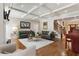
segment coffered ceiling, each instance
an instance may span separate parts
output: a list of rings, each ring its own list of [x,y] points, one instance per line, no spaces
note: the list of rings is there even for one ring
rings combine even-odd
[[[79,4],[75,3],[77,4],[67,3],[9,3],[11,4],[7,3],[5,5],[4,3],[6,10],[8,6],[9,9],[11,9],[10,17],[20,18],[32,20],[45,19],[53,19],[56,18],[54,19],[59,18],[69,17],[70,15],[70,17],[74,16],[74,17],[79,15]]]

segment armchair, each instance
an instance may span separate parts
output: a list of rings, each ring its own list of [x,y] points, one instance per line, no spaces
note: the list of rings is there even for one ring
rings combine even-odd
[[[49,35],[49,31],[42,31],[42,33],[41,37],[45,39],[52,40],[54,41],[55,39],[56,34],[53,30]]]
[[[42,31],[41,37],[45,39],[49,39],[50,41],[50,37],[49,33],[48,35],[49,31]]]
[[[14,43],[10,43],[12,44],[5,44],[0,46],[0,56],[35,56],[36,54],[35,46],[31,46],[26,48],[27,49],[16,49],[16,44]]]

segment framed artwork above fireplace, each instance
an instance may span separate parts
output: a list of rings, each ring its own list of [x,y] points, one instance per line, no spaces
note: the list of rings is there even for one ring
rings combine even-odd
[[[23,29],[30,29],[30,22],[20,21],[20,28]]]

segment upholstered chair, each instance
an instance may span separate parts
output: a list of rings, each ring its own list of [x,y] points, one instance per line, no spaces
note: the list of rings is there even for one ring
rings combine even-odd
[[[10,44],[6,44],[0,45],[0,56],[35,56],[36,55],[36,51],[35,46],[30,46],[25,49],[16,49],[16,44],[14,43],[8,43]]]

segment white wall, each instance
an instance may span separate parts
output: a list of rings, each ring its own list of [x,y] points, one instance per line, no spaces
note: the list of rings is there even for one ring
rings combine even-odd
[[[13,31],[13,27],[17,26],[18,28],[19,20],[14,18],[15,19],[9,19],[11,20],[7,22],[6,25],[6,41],[11,38],[11,34]]]
[[[45,19],[41,19],[40,22],[40,27],[39,25],[40,29],[40,34],[42,30],[43,31],[44,30],[43,27],[43,22],[48,22],[48,27],[47,32],[48,30],[50,34],[52,30],[53,31],[57,34],[56,38],[60,38],[61,37],[59,32],[58,34],[58,32],[54,30],[54,20],[53,19],[49,20]]]
[[[36,32],[38,32],[39,31],[38,26],[39,26],[39,22],[28,20],[24,19],[26,20],[22,19],[12,18],[11,17],[9,22],[7,22],[6,27],[6,41],[11,38],[11,34],[13,31],[13,29],[12,28],[16,26],[17,28],[18,26],[19,30],[30,30],[30,29]],[[20,21],[30,22],[31,24],[31,28],[29,29],[20,29]]]
[[[53,31],[54,29],[54,22],[53,24],[54,20],[49,20],[43,19],[41,20],[40,21],[40,31],[41,31],[45,30],[43,28],[43,22],[48,22],[48,27],[47,31]]]
[[[41,22],[28,20],[24,19],[26,20],[13,18],[11,19],[10,20],[7,24],[6,29],[6,40],[11,38],[11,34],[13,30],[12,31],[12,27],[17,26],[19,28],[20,26],[20,21],[24,21],[32,23],[31,24],[31,28],[30,29],[34,31],[35,31],[35,33],[39,32],[42,33],[40,32],[44,30],[43,27],[43,22],[48,22],[48,27],[47,31],[51,31],[49,32],[54,31],[55,31],[54,28],[54,20],[53,19],[49,20],[45,19],[40,19],[40,21]],[[20,30],[24,30],[25,29],[18,29]],[[29,30],[28,28],[27,30]]]
[[[31,28],[34,32],[35,30],[35,33],[39,32],[39,28],[40,22],[35,21],[31,21]]]
[[[3,21],[3,6],[0,2],[0,44],[5,43],[5,23]]]

